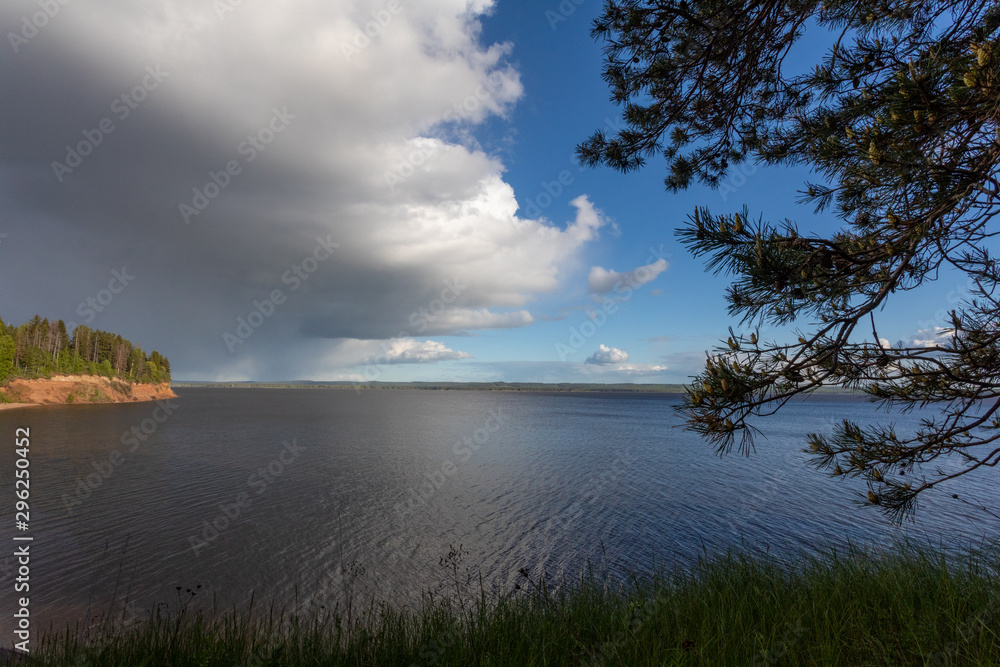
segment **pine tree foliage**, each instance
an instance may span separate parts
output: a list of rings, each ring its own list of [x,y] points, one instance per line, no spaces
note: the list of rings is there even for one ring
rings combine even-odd
[[[865,391],[892,411],[934,406],[916,433],[900,436],[891,425],[862,428],[845,420],[830,436],[811,434],[806,450],[820,469],[867,480],[866,499],[896,521],[912,515],[919,494],[976,469],[1000,464],[1000,311],[996,291],[1000,273],[990,249],[1000,200],[1000,123],[1000,9],[997,2],[851,1],[725,1],[622,0],[607,2],[592,32],[606,43],[605,77],[615,102],[623,106],[626,127],[612,137],[598,131],[577,149],[584,164],[606,164],[624,172],[642,167],[651,156],[662,155],[668,163],[667,190],[682,190],[695,181],[718,187],[731,167],[747,160],[762,165],[796,165],[809,168],[818,182],[804,184],[801,200],[842,221],[841,230],[828,238],[800,234],[794,222],[773,224],[744,210],[717,215],[699,207],[678,231],[680,241],[714,270],[734,277],[727,294],[729,311],[749,334],[733,333],[689,388],[683,410],[691,428],[707,437],[721,453],[754,448],[753,418],[770,414],[794,396],[830,384]],[[951,313],[948,324],[931,344],[889,347],[879,340],[878,313],[894,293],[913,290],[936,278],[945,267],[963,272],[975,288]],[[804,325],[795,343],[759,340],[761,325]],[[811,44],[829,44],[822,58],[803,69],[801,44],[804,34]],[[947,470],[927,471],[948,459]]]

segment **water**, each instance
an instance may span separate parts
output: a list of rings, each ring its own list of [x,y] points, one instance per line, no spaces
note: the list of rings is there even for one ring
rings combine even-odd
[[[461,545],[460,582],[481,576],[488,587],[510,587],[519,580],[518,569],[573,579],[588,563],[609,576],[649,572],[654,565],[688,565],[700,554],[743,544],[784,554],[847,542],[886,545],[901,537],[944,545],[977,543],[1000,532],[1000,521],[949,497],[954,491],[996,508],[1000,501],[992,470],[969,476],[923,500],[915,523],[897,529],[876,511],[856,506],[861,481],[831,479],[807,466],[802,449],[808,431],[828,432],[844,417],[867,423],[881,416],[869,402],[835,397],[792,404],[760,424],[766,435],[754,456],[717,457],[703,440],[679,428],[676,396],[564,395],[463,391],[284,389],[180,389],[169,417],[152,403],[38,408],[0,412],[0,432],[10,444],[16,427],[31,426],[31,602],[34,627],[80,622],[113,607],[134,618],[158,603],[178,604],[196,590],[195,604],[232,605],[249,597],[307,609],[342,602],[347,595],[415,607],[427,591],[450,594],[456,573],[440,564],[451,548]],[[10,637],[15,559],[0,556],[0,632]],[[3,488],[11,488],[14,453],[8,446],[2,455]],[[13,493],[5,492],[3,522],[13,527]],[[902,428],[917,425],[917,415],[890,418]]]

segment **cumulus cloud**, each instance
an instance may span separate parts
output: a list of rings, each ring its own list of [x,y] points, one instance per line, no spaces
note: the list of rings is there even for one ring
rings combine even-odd
[[[605,294],[625,284],[634,288],[653,281],[657,276],[668,268],[668,263],[665,259],[661,258],[650,264],[638,267],[634,270],[621,273],[598,266],[592,268],[588,277],[588,286],[591,292],[599,294]]]
[[[601,344],[596,352],[585,360],[585,364],[592,364],[603,365],[612,364],[621,364],[627,362],[629,357],[628,353],[623,350]]]
[[[926,347],[935,347],[949,343],[950,339],[954,337],[954,329],[936,326],[931,329],[922,329],[917,331],[913,339],[913,344],[917,346]]]
[[[21,287],[0,293],[4,318],[20,322],[38,311],[70,321],[79,303],[107,285],[111,271],[128,267],[136,280],[91,323],[168,352],[177,377],[258,372],[280,357],[287,368],[311,370],[316,355],[341,351],[343,341],[454,334],[532,324],[527,305],[540,294],[551,293],[607,221],[586,197],[576,197],[572,219],[556,221],[518,217],[514,190],[503,180],[504,164],[471,139],[476,124],[507,115],[523,94],[519,74],[507,61],[511,44],[481,44],[479,18],[495,4],[487,0],[433,0],[407,4],[369,36],[363,31],[386,3],[374,0],[335,2],[247,0],[220,15],[212,2],[174,0],[158,4],[119,2],[64,6],[42,31],[0,61],[0,87],[20,92],[6,100],[0,132],[0,204],[10,247],[0,268],[0,283]],[[222,339],[277,289],[284,300],[231,356]],[[0,4],[0,24],[15,27],[39,9],[36,0],[13,0]],[[310,265],[319,238],[340,244],[331,258]],[[34,262],[44,255],[52,268],[26,284],[20,277],[38,274]]]
[[[425,363],[431,363],[448,360],[471,358],[471,354],[459,351],[452,350],[440,342],[428,340],[422,342],[411,339],[396,339],[388,342],[383,353],[375,358],[376,362],[390,364]]]

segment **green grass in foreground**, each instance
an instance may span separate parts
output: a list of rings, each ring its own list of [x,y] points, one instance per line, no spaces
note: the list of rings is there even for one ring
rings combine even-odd
[[[92,666],[117,665],[376,665],[380,666],[605,665],[1000,665],[1000,554],[995,546],[948,559],[933,551],[907,547],[879,555],[859,551],[803,557],[788,567],[769,557],[734,554],[704,560],[689,572],[664,573],[645,583],[612,590],[590,576],[556,593],[543,582],[526,581],[511,594],[428,604],[421,613],[404,613],[385,606],[373,608],[349,622],[343,616],[237,612],[209,615],[178,613],[152,616],[128,629],[106,623],[93,632],[69,631],[46,635],[32,664]]]

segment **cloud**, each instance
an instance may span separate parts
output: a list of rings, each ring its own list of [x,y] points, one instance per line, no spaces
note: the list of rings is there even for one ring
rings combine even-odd
[[[954,336],[954,329],[936,326],[931,329],[921,329],[916,332],[913,339],[913,344],[927,348],[940,346],[948,344]]]
[[[608,365],[609,364],[622,364],[628,361],[629,357],[627,352],[618,348],[610,347],[601,344],[596,352],[585,360],[586,364]]]
[[[340,341],[455,334],[532,325],[529,303],[554,291],[608,222],[585,195],[572,199],[573,217],[555,221],[518,217],[514,189],[503,179],[505,165],[472,138],[478,124],[507,116],[524,93],[518,71],[507,62],[512,45],[482,43],[479,19],[495,5],[488,0],[433,0],[405,4],[376,30],[368,25],[386,4],[373,0],[335,2],[247,0],[220,15],[211,2],[177,0],[156,5],[122,2],[64,6],[40,33],[0,60],[0,87],[20,92],[6,101],[0,132],[0,203],[11,248],[0,267],[0,283],[21,287],[0,293],[4,318],[23,322],[36,312],[67,320],[79,319],[76,305],[107,285],[109,271],[129,267],[136,280],[88,325],[118,332],[170,356],[176,377],[264,372],[279,358],[288,372],[312,369],[315,356],[341,351]],[[231,356],[222,338],[278,289],[283,301]],[[13,0],[0,4],[0,25],[16,26],[39,10],[36,0]],[[309,264],[318,239],[329,239],[340,245],[322,264]],[[25,284],[43,255],[51,268]]]
[[[294,349],[275,348],[272,355],[265,357],[258,355],[233,355],[222,363],[190,374],[188,379],[213,381],[242,380],[280,381],[285,380],[398,380],[405,376],[393,372],[394,368],[429,366],[441,363],[460,362],[475,358],[470,353],[452,348],[440,341],[408,338],[392,339],[364,339],[347,338],[338,340],[307,339]]]
[[[664,365],[650,364],[620,364],[609,369],[618,374],[624,374],[631,377],[639,377],[655,375],[660,375],[667,371],[668,367]]]
[[[435,341],[428,340],[421,342],[411,339],[399,339],[389,341],[381,355],[376,358],[377,363],[396,364],[421,363],[433,363],[441,361],[471,358],[471,354],[450,349],[442,343]]]
[[[532,324],[534,320],[531,314],[526,310],[520,310],[500,313],[484,309],[475,310],[471,309],[453,308],[445,311],[438,317],[429,314],[426,320],[428,325],[425,333],[436,334],[452,334],[461,333],[469,329],[493,329],[522,327]],[[416,321],[421,329],[422,318],[418,317]]]
[[[670,377],[668,366],[653,364],[595,365],[578,362],[550,361],[470,361],[462,362],[460,371],[454,374],[455,381],[493,382],[497,381],[516,382],[542,382],[555,383],[566,382],[589,383],[654,383],[687,381],[683,376]]]
[[[621,285],[628,285],[634,288],[650,282],[668,268],[668,263],[665,259],[661,258],[653,263],[639,267],[631,271],[621,273],[598,266],[592,268],[588,277],[588,287],[590,291],[599,294],[606,294]]]

